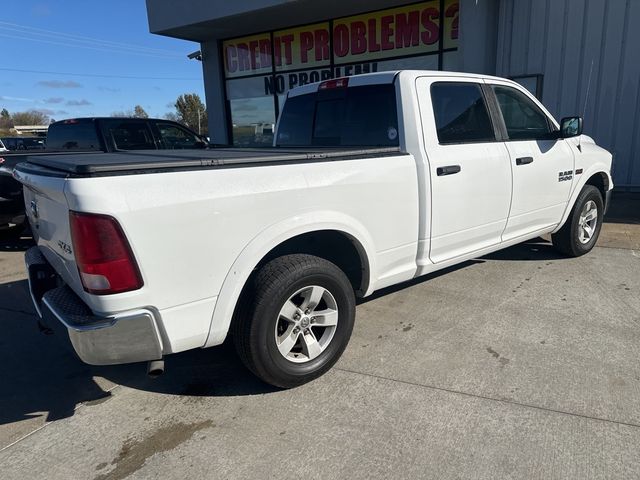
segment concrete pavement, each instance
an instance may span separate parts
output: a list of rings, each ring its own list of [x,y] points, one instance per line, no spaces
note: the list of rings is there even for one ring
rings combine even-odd
[[[168,357],[166,374],[155,381],[144,377],[144,365],[98,368],[86,366],[58,347],[55,337],[44,337],[35,330],[24,279],[21,251],[28,243],[0,245],[0,475],[3,479],[50,478],[409,478],[640,478],[640,284],[640,251],[632,247],[639,237],[630,226],[629,240],[609,223],[596,250],[579,259],[563,259],[544,241],[527,243],[382,293],[359,305],[355,330],[347,350],[335,369],[315,382],[290,391],[277,391],[257,381],[242,367],[229,345]]]

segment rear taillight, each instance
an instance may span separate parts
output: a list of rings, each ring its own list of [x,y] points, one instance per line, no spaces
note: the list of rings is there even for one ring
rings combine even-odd
[[[70,228],[75,257],[83,286],[87,292],[98,295],[119,293],[138,289],[142,287],[143,283],[140,273],[127,240],[119,224],[113,217],[105,215],[70,212]]]

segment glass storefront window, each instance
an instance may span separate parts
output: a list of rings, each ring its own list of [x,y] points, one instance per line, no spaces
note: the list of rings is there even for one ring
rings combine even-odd
[[[252,77],[254,78],[227,80],[227,95],[230,107],[233,141],[234,146],[247,147],[268,146],[272,145],[276,118],[274,100],[273,96],[269,93],[265,82],[269,81],[271,77]]]
[[[427,0],[402,6],[280,30],[227,39],[222,42],[223,62],[228,103],[232,126],[233,144],[237,146],[262,146],[271,144],[277,115],[282,109],[288,91],[295,87],[328,79],[383,71],[407,69],[432,70],[458,70],[459,0]]]
[[[242,99],[230,100],[231,118],[232,123],[233,141],[234,146],[241,147],[245,147],[268,146],[272,145],[275,125],[275,111],[272,97],[257,97]]]
[[[412,57],[400,59],[389,60],[378,62],[378,71],[399,70],[407,69],[426,70],[438,70],[438,55],[436,54],[416,57]]]
[[[443,53],[443,70],[448,71],[460,71],[460,60],[458,51],[452,51]]]

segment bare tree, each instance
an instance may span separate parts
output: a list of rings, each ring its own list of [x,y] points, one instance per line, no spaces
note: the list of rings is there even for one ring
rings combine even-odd
[[[147,113],[141,105],[136,105],[133,110],[119,111],[115,111],[111,113],[111,117],[128,118],[149,118]]]
[[[141,105],[136,105],[134,108],[133,117],[138,118],[147,118],[149,117],[147,113]]]
[[[35,110],[30,110],[25,112],[18,112],[14,113],[11,117],[14,125],[47,125],[50,123],[50,119],[47,115],[42,112]]]
[[[13,122],[10,114],[6,108],[5,109],[4,107],[0,113],[0,129],[4,130],[8,130],[12,128],[13,126]]]

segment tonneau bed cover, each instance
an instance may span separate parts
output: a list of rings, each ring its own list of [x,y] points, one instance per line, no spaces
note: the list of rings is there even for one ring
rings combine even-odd
[[[153,172],[214,167],[253,166],[257,163],[273,164],[328,160],[344,160],[369,157],[375,155],[381,156],[402,154],[399,147],[369,148],[360,147],[351,149],[320,148],[315,149],[267,147],[265,148],[217,148],[205,150],[161,150],[127,151],[112,153],[96,153],[61,155],[43,155],[28,157],[26,162],[18,165],[18,170],[29,170],[30,165],[41,167],[72,176],[95,176]]]

